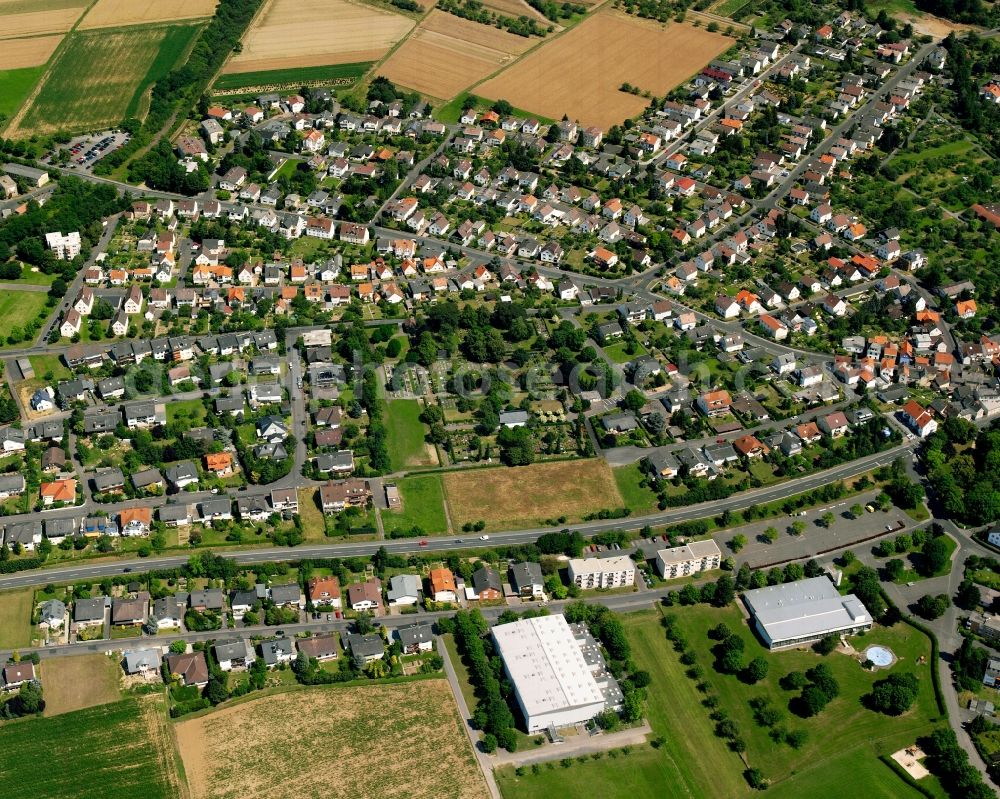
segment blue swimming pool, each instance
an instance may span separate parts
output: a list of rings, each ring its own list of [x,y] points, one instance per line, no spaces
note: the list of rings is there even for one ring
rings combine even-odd
[[[872,662],[875,666],[882,667],[886,667],[892,664],[894,660],[894,656],[890,650],[881,646],[871,646],[865,652],[866,659]]]

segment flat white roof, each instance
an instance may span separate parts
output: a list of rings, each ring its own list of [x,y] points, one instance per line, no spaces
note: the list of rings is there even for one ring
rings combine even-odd
[[[821,635],[860,624],[870,623],[872,618],[860,600],[853,594],[841,596],[828,577],[821,576],[794,582],[751,590],[743,594],[744,602],[772,641],[779,641]]]
[[[635,564],[629,556],[622,555],[605,558],[572,559],[568,564],[572,575],[582,574],[627,571],[635,568]]]
[[[595,679],[591,668],[587,663],[581,646],[562,614],[527,619],[494,627],[492,631],[498,651],[503,660],[526,715],[533,716],[606,702],[605,696]]]
[[[697,541],[677,547],[657,551],[657,556],[665,563],[675,563],[714,557],[721,557],[721,551],[716,543],[711,538],[703,541]]]

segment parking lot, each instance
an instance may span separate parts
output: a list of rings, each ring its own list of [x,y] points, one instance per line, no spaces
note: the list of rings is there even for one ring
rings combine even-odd
[[[67,147],[71,155],[69,167],[86,171],[92,168],[100,159],[127,143],[131,138],[130,134],[121,131],[111,130],[87,136],[77,137],[70,141]]]

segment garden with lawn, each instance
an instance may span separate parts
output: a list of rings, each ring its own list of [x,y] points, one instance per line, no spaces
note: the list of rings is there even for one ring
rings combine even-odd
[[[444,507],[444,492],[440,475],[429,474],[406,477],[396,481],[402,500],[402,509],[383,511],[381,516],[386,535],[390,537],[406,537],[416,535],[428,535],[443,534],[447,533],[447,520]]]

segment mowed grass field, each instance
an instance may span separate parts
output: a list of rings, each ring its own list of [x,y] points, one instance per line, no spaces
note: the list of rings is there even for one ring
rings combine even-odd
[[[356,687],[324,686],[290,691],[248,701],[177,724],[175,728],[192,799],[240,799],[265,795],[271,799],[299,799],[314,796],[365,796],[383,799],[480,799],[489,796],[446,680],[435,679],[396,684],[375,684]],[[251,730],[252,746],[248,751],[247,732]]]
[[[175,799],[186,795],[179,774],[165,710],[159,696],[131,699],[108,706],[88,709],[51,718],[38,718],[0,725],[0,784],[7,785],[9,794],[37,799],[132,799]],[[58,756],[44,756],[42,745]]]
[[[645,98],[619,91],[620,84],[627,82],[645,91],[661,96],[703,68],[710,60],[730,47],[734,39],[685,23],[671,23],[665,26],[609,9],[604,9],[587,18],[567,33],[544,44],[493,78],[475,87],[474,93],[493,99],[504,99],[518,107],[556,119],[566,115],[583,123],[607,128],[642,112],[649,103]]]
[[[172,0],[168,3],[158,0],[97,0],[80,22],[79,29],[83,30],[148,23],[174,21],[210,17],[214,12],[218,0]]]
[[[425,427],[419,418],[423,408],[418,400],[408,399],[388,400],[385,420],[392,471],[399,471],[412,467],[437,465],[438,461],[433,447],[425,442]]]
[[[153,82],[167,73],[180,59],[198,30],[199,25],[176,25],[172,26],[146,26],[75,33],[50,67],[30,104],[12,126],[26,133],[45,133],[57,130],[85,130],[117,125],[124,117],[139,113],[143,96]]]
[[[930,642],[921,633],[901,623],[891,628],[879,628],[850,640],[859,651],[875,643],[889,647],[900,660],[890,670],[915,673],[921,682],[918,700],[907,713],[895,719],[867,710],[860,701],[875,681],[885,676],[885,672],[867,673],[853,657],[837,652],[823,658],[808,650],[769,652],[759,643],[734,604],[723,610],[702,605],[663,610],[674,614],[722,707],[737,724],[747,744],[746,758],[772,781],[774,793],[790,797],[811,794],[798,786],[800,779],[813,786],[838,786],[843,762],[850,762],[872,774],[892,773],[876,758],[898,750],[931,731],[940,720],[934,698],[929,664],[917,662],[921,656],[930,659]],[[788,701],[798,693],[782,690],[778,681],[790,671],[804,671],[820,662],[828,664],[839,684],[841,693],[817,717],[802,719],[789,712]],[[653,673],[654,685],[662,684],[654,668],[668,669],[678,690],[682,681],[693,687],[661,627],[655,636],[654,627],[659,627],[659,613],[648,613],[645,625],[636,615],[628,617],[636,659]],[[707,631],[722,621],[745,640],[744,660],[762,656],[769,663],[768,677],[751,687],[734,676],[715,672]],[[800,750],[772,741],[767,730],[755,724],[748,702],[751,697],[765,697],[785,715],[779,724],[787,730],[803,730],[808,736]],[[742,771],[742,763],[726,749],[731,761],[728,771],[721,763],[713,778],[716,783],[724,773],[732,772],[735,783]],[[893,796],[917,796],[899,781],[881,777]],[[674,732],[686,731],[685,744],[689,741],[697,719],[691,718]],[[707,711],[699,705],[696,709],[704,715],[704,723],[711,734]],[[824,793],[829,796],[850,796],[846,785],[843,793]]]
[[[455,16],[439,10],[433,10],[413,33],[377,70],[379,74],[402,86],[442,100],[450,99],[473,83],[482,79],[513,60],[539,40],[533,38],[523,37]]]
[[[405,16],[349,0],[271,0],[244,37],[242,51],[231,58],[224,68],[225,73],[249,72],[375,61],[380,58],[413,28],[414,21]]]
[[[46,304],[47,295],[43,292],[4,290],[0,295],[0,346],[5,345],[7,337],[14,327],[21,327],[38,316]]]
[[[40,673],[46,705],[45,716],[54,716],[95,706],[116,702],[120,699],[118,664],[110,657],[100,654],[91,654],[70,657],[46,658],[40,665]]]
[[[496,770],[495,776],[504,799],[553,799],[557,797],[573,797],[598,796],[607,799],[625,798],[632,799],[668,799],[690,796],[678,787],[677,773],[660,752],[650,747],[634,748],[627,756],[619,755],[615,758],[605,755],[598,761],[590,759],[583,763],[573,761],[567,769],[558,762],[542,765],[539,775],[529,771],[524,777],[518,777],[513,767],[504,767]]]
[[[5,39],[66,32],[75,24],[87,5],[85,0],[21,0],[0,0],[0,39]]]
[[[403,501],[403,508],[399,511],[383,511],[381,516],[386,535],[391,535],[393,531],[409,532],[416,526],[430,535],[447,533],[447,521],[444,508],[444,493],[441,474],[429,474],[403,478],[395,481]]]
[[[31,622],[33,607],[33,589],[27,589],[0,593],[0,649],[11,649],[29,645],[31,641]]]
[[[610,468],[602,458],[544,463],[518,467],[465,470],[447,473],[442,476],[452,524],[457,528],[468,522],[485,521],[487,530],[509,529],[542,525],[548,520],[565,516],[568,522],[580,521],[585,515],[604,509],[621,508],[622,500]]]

